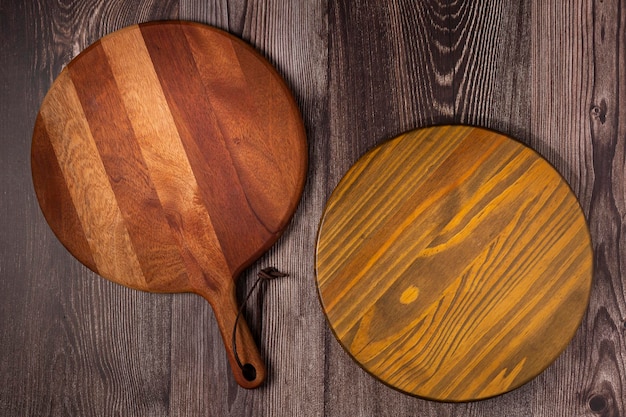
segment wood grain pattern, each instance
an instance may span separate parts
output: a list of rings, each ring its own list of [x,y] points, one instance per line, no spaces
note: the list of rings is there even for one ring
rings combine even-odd
[[[626,54],[626,41],[623,31],[626,20],[626,5],[620,2],[593,3],[592,17],[587,24],[591,30],[589,42],[593,42],[592,52],[593,66],[589,74],[589,86],[590,98],[585,120],[590,134],[584,143],[587,150],[584,161],[591,166],[589,171],[593,172],[593,182],[591,187],[590,174],[580,174],[589,206],[589,216],[596,249],[594,261],[598,266],[596,291],[598,295],[591,303],[584,346],[592,347],[587,350],[586,365],[587,404],[598,414],[609,416],[617,416],[626,414],[626,396],[624,392],[624,381],[626,377],[626,361],[622,360],[626,345],[626,270],[623,261],[626,257],[626,237],[624,233],[626,225],[626,122],[625,115],[626,97],[623,91],[626,84],[626,69],[624,65]]]
[[[244,319],[238,323],[239,359],[256,367],[255,376],[246,377],[238,365],[231,339],[238,309],[233,281],[239,273],[277,240],[294,211],[303,188],[306,169],[306,141],[299,112],[286,86],[270,65],[244,43],[223,32],[198,24],[171,22],[133,26],[104,37],[72,61],[58,77],[43,102],[35,129],[32,161],[35,190],[51,227],[77,258],[103,276],[128,287],[155,292],[197,292],[212,304],[237,382],[247,388],[258,386],[265,378],[264,366]],[[68,210],[72,220],[68,228],[57,210]],[[52,164],[61,173],[50,177],[44,169]],[[79,247],[74,242],[88,243]]]
[[[10,416],[97,416],[136,415],[165,416],[335,416],[582,417],[626,415],[624,305],[624,250],[621,212],[626,196],[619,162],[624,140],[620,129],[607,128],[624,121],[623,56],[624,1],[610,0],[518,1],[364,1],[310,0],[288,3],[281,0],[105,0],[47,1],[0,1],[0,61],[0,229],[0,414]],[[239,299],[247,292],[259,267],[274,265],[291,274],[287,279],[270,283],[252,296],[245,315],[270,369],[267,382],[258,390],[243,390],[230,378],[218,327],[205,300],[193,295],[157,295],[131,290],[102,279],[75,260],[49,230],[33,193],[29,157],[34,122],[45,93],[65,65],[92,42],[117,29],[140,22],[177,18],[218,26],[253,44],[283,75],[299,104],[308,134],[311,163],[303,200],[285,234],[253,267],[243,271],[238,282]],[[557,168],[574,190],[589,220],[594,246],[595,274],[588,313],[572,342],[550,367],[529,383],[500,397],[471,403],[438,403],[409,396],[385,386],[355,364],[329,331],[316,296],[313,259],[317,227],[327,197],[350,166],[373,146],[413,128],[440,122],[479,125],[507,133],[536,150]]]
[[[198,311],[199,307],[193,298],[177,298],[174,303],[176,313],[172,324],[174,340],[189,340],[184,344],[172,345],[172,384],[176,386],[193,385],[193,390],[177,390],[172,393],[172,410],[182,410],[181,415],[263,415],[270,416],[323,415],[325,391],[325,338],[328,331],[315,294],[315,285],[311,277],[313,266],[312,249],[324,200],[326,164],[320,162],[326,159],[329,117],[326,104],[329,96],[327,85],[327,36],[325,26],[328,2],[320,0],[286,4],[283,0],[271,0],[262,2],[189,0],[181,3],[181,18],[203,21],[224,28],[255,45],[276,67],[286,80],[307,120],[307,136],[316,140],[308,142],[310,160],[308,182],[299,207],[285,234],[257,264],[274,265],[289,273],[290,277],[269,283],[249,299],[246,316],[254,334],[261,340],[260,347],[270,369],[267,382],[258,390],[244,392],[230,385],[226,394],[223,386],[204,383],[205,374],[220,376],[225,370],[209,357],[205,357],[195,346],[210,340],[210,334],[186,330],[197,328],[188,321],[188,311]],[[239,280],[240,300],[253,284],[257,267],[252,266]]]
[[[501,394],[519,386],[538,375],[564,350],[579,326],[588,303],[592,274],[592,248],[587,226],[578,203],[565,182],[551,166],[530,149],[502,135],[479,128],[456,126],[420,129],[394,139],[370,151],[351,168],[330,197],[322,219],[316,253],[316,270],[320,298],[329,322],[340,342],[362,367],[391,386],[422,397],[450,401],[468,401]]]
[[[57,240],[44,220],[32,187],[29,159],[33,127],[43,97],[63,66],[90,43],[121,25],[176,16],[177,4],[173,1],[141,1],[133,3],[86,1],[71,3],[54,1],[4,2],[0,5],[1,59],[12,69],[0,75],[2,92],[0,126],[2,168],[0,172],[0,204],[3,217],[0,236],[0,282],[1,290],[0,334],[2,350],[0,357],[0,414],[32,416],[74,415],[91,416],[113,415],[119,410],[128,415],[163,415],[168,412],[168,389],[171,303],[168,296],[156,298],[106,282],[78,263]]]

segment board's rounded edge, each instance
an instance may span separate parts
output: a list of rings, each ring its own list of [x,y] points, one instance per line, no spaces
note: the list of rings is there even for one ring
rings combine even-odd
[[[335,186],[324,204],[315,239],[314,268],[314,275],[316,292],[325,320],[335,339],[345,353],[363,370],[378,381],[392,389],[417,398],[442,403],[465,403],[482,401],[506,395],[526,385],[552,365],[563,353],[572,342],[580,328],[589,304],[595,271],[595,262],[593,254],[593,244],[588,221],[578,197],[565,177],[553,164],[537,151],[530,146],[507,134],[494,129],[476,125],[456,124],[432,124],[405,131],[391,138],[384,140],[370,148],[361,156],[354,161]],[[327,208],[333,199],[333,197],[347,177],[361,159],[366,157],[379,149],[387,143],[400,139],[406,135],[420,130],[443,127],[453,127],[458,126],[477,129],[504,136],[530,151],[535,157],[544,162],[557,174],[559,178],[568,188],[568,193],[577,203],[577,215],[581,216],[585,227],[587,254],[591,262],[589,275],[586,281],[586,296],[585,307],[577,321],[576,330],[560,350],[554,352],[543,368],[538,371],[536,375],[512,385],[507,390],[487,395],[471,397],[443,398],[416,393],[394,385],[378,376],[363,365],[344,344],[333,326],[324,307],[325,303],[321,293],[318,271],[318,250],[320,238],[325,220]]]

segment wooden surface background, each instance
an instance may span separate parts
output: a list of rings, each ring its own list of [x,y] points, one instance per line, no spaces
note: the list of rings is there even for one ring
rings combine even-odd
[[[616,0],[443,1],[315,0],[292,1],[122,0],[0,0],[0,416],[333,416],[626,416],[626,2]],[[240,278],[240,297],[261,267],[273,265],[289,273],[291,277],[270,283],[252,297],[247,316],[269,366],[269,379],[262,388],[250,391],[239,388],[230,375],[216,323],[207,302],[194,295],[154,295],[126,289],[94,275],[71,256],[56,239],[42,217],[32,186],[29,162],[30,140],[37,110],[54,77],[83,48],[109,32],[134,23],[160,19],[185,19],[216,25],[248,41],[273,62],[290,85],[301,107],[310,143],[309,178],[301,204],[283,238]],[[462,404],[434,403],[398,393],[370,377],[350,359],[332,336],[324,320],[314,287],[313,257],[317,226],[326,198],[344,173],[368,148],[410,128],[445,122],[476,124],[514,135],[549,160],[570,183],[588,218],[595,249],[595,273],[590,306],[581,328],[563,355],[539,377],[515,391],[490,400]]]

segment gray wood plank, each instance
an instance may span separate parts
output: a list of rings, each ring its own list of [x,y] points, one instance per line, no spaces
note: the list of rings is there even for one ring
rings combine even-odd
[[[120,2],[87,1],[72,3],[30,1],[32,2],[2,2],[1,51],[4,69],[2,74],[0,132],[1,137],[0,210],[3,220],[0,224],[0,360],[0,415],[45,416],[165,415],[168,405],[169,381],[170,300],[168,296],[154,297],[117,286],[89,272],[67,253],[47,227],[35,198],[30,177],[30,140],[37,110],[52,80],[69,60],[97,38],[127,24],[175,15],[178,11],[176,2],[135,2],[131,5]]]
[[[609,416],[621,416],[626,414],[626,285],[626,234],[626,113],[626,95],[623,90],[626,83],[626,39],[624,32],[626,21],[626,4],[617,1],[593,2],[585,25],[589,51],[592,55],[593,65],[589,74],[591,81],[591,96],[587,98],[581,111],[585,117],[586,148],[590,150],[586,159],[587,170],[593,173],[593,186],[581,187],[581,199],[585,208],[589,203],[589,223],[595,250],[595,281],[589,311],[581,333],[581,358],[585,360],[583,392],[586,396],[588,407],[598,414]],[[589,178],[577,169],[577,178]],[[584,185],[588,181],[578,180]]]

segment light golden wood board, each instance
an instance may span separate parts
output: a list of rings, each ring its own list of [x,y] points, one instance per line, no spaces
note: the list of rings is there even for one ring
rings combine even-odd
[[[153,292],[196,292],[212,304],[237,383],[249,389],[260,385],[265,377],[265,367],[244,319],[238,320],[237,351],[243,364],[251,364],[257,371],[245,375],[237,364],[231,341],[238,309],[234,283],[240,272],[270,247],[282,233],[300,200],[307,169],[307,146],[301,115],[286,85],[274,68],[247,44],[225,32],[203,25],[185,22],[160,22],[132,26],[102,38],[75,58],[59,75],[42,103],[34,131],[31,156],[34,187],[45,218],[59,239],[81,262],[104,277],[129,287]]]
[[[575,334],[588,304],[592,275],[592,249],[587,224],[575,196],[558,172],[533,150],[497,132],[466,126],[440,126],[411,131],[370,150],[348,171],[330,197],[323,214],[316,249],[316,277],[321,303],[331,328],[343,347],[365,370],[394,388],[421,397],[445,401],[462,401],[482,399],[504,393],[531,380],[555,360]]]

